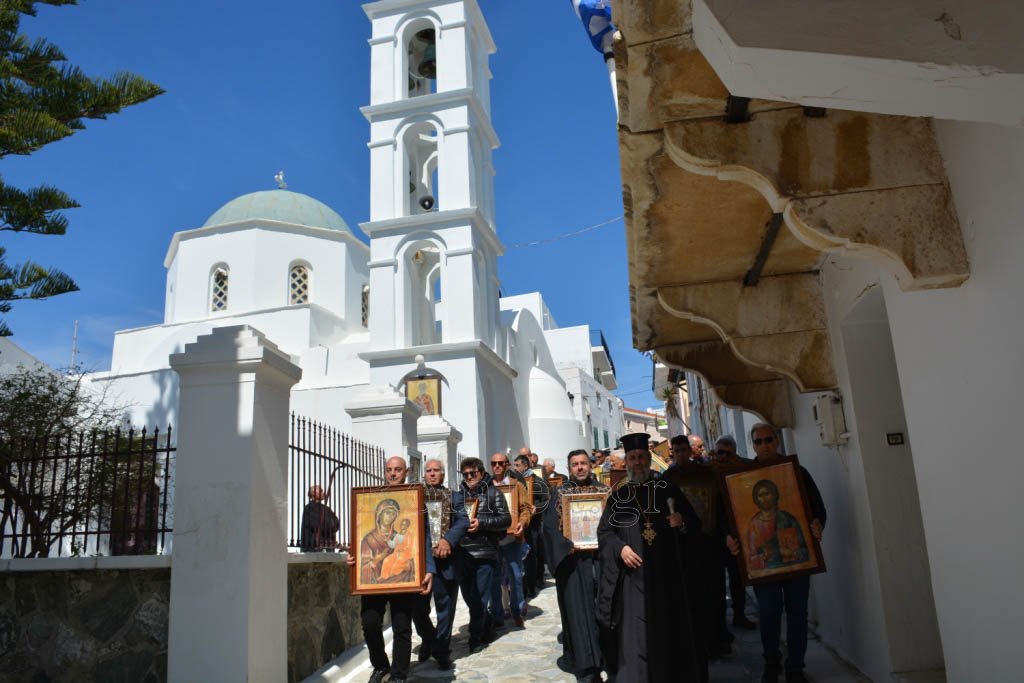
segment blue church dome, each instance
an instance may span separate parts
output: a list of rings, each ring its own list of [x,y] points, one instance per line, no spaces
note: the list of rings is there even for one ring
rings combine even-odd
[[[350,232],[349,228],[341,216],[325,204],[307,195],[282,189],[276,189],[250,193],[236,198],[225,204],[208,218],[202,227],[207,227],[258,219],[278,221],[314,227]]]

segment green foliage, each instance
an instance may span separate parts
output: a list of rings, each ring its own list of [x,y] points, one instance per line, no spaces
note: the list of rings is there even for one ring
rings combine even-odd
[[[103,119],[127,106],[143,102],[163,93],[160,87],[132,73],[119,72],[110,78],[91,78],[69,63],[59,48],[44,39],[31,39],[18,32],[22,15],[34,16],[39,4],[58,6],[78,4],[76,0],[0,0],[0,158],[10,155],[28,155],[48,144],[63,139],[84,128],[86,119]],[[46,235],[63,235],[69,223],[61,211],[78,207],[78,203],[59,189],[46,185],[25,190],[9,186],[0,175],[0,231],[22,232]],[[31,263],[7,264],[5,251],[0,248],[0,313],[9,312],[12,301],[44,298],[79,290],[68,274]],[[0,319],[0,337],[12,333]]]

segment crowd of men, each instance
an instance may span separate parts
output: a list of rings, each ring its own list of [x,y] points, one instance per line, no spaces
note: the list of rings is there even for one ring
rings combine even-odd
[[[709,661],[729,656],[733,638],[726,621],[726,582],[733,598],[733,627],[760,630],[764,657],[763,683],[776,683],[784,673],[786,683],[802,682],[807,636],[808,576],[755,585],[760,623],[746,617],[746,594],[737,566],[740,544],[728,534],[721,495],[714,513],[692,503],[683,489],[717,478],[716,469],[742,464],[733,437],[723,435],[708,454],[700,437],[675,436],[671,441],[672,463],[666,471],[655,474],[646,433],[622,436],[626,481],[613,488],[601,482],[593,469],[608,457],[602,452],[572,451],[567,458],[568,477],[558,486],[550,486],[556,463],[547,459],[538,477],[538,456],[525,446],[514,459],[497,452],[485,463],[475,456],[461,460],[458,488],[446,487],[443,462],[427,460],[423,477],[427,500],[445,500],[448,515],[441,538],[432,544],[425,510],[429,552],[420,593],[361,596],[362,626],[373,670],[369,683],[403,683],[410,667],[412,627],[421,637],[420,662],[433,658],[442,671],[453,669],[451,641],[456,601],[460,592],[469,610],[469,650],[474,653],[492,643],[508,621],[524,628],[530,602],[545,585],[545,567],[554,579],[562,625],[559,667],[583,683],[597,683],[605,672],[608,680],[621,683],[708,682]],[[563,525],[563,501],[577,493],[602,493],[608,496],[597,530],[597,548],[574,545]],[[776,428],[761,422],[750,432],[758,464],[768,464],[779,454],[780,438]],[[820,541],[827,513],[812,478],[801,468],[812,511],[811,533]],[[384,468],[387,486],[405,484],[408,470],[402,457],[391,457]],[[387,655],[382,630],[385,607],[390,607],[394,640],[391,660]],[[498,485],[512,485],[518,492],[518,510],[510,510]],[[780,646],[782,613],[787,615],[787,659],[783,663]],[[310,490],[311,505],[322,505],[322,491]],[[436,623],[429,618],[432,598]]]

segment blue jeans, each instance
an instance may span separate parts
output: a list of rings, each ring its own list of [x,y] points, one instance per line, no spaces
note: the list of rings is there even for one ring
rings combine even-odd
[[[441,660],[449,658],[450,654],[450,644],[453,626],[453,621],[458,595],[459,580],[457,573],[453,579],[445,579],[440,569],[434,577],[432,593],[437,617],[436,634],[432,650],[436,659]],[[446,562],[446,560],[435,560],[439,562]]]
[[[523,557],[525,544],[514,541],[500,547],[501,558],[500,563],[501,570],[499,576],[508,576],[510,611],[514,617],[521,617],[525,600],[523,586]],[[501,624],[503,620],[503,611],[501,591],[503,580],[497,579],[492,581],[489,611],[492,623]]]
[[[785,665],[785,672],[802,671],[807,647],[808,628],[807,623],[810,576],[803,577],[762,584],[755,584],[753,588],[758,601],[762,647],[767,669],[780,672],[782,660],[780,647],[782,614],[784,609],[787,619],[787,646],[788,654]]]
[[[471,641],[479,642],[483,634],[487,602],[490,598],[492,581],[498,574],[498,561],[478,559],[474,558],[466,552],[460,551],[457,556],[459,580],[462,596],[467,605],[470,615],[469,629]]]

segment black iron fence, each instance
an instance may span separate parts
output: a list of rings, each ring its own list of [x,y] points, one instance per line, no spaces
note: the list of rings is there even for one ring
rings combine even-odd
[[[292,413],[289,446],[289,546],[306,550],[328,550],[345,548],[349,545],[350,515],[350,494],[353,487],[383,485],[385,457],[382,449],[353,438],[331,427]]]
[[[170,428],[161,434],[160,429],[135,431],[82,431],[45,438],[0,441],[0,558],[156,554],[164,553],[169,544],[173,520],[167,513],[172,505],[175,449]]]

